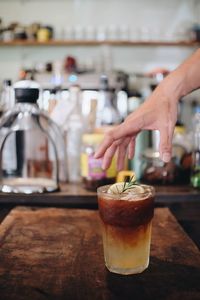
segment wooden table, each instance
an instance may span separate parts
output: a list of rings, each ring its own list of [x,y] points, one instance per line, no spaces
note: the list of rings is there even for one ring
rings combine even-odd
[[[0,226],[0,299],[11,300],[37,300],[50,299],[55,300],[59,299],[68,300],[94,300],[137,299],[144,300],[148,299],[161,300],[200,300],[200,258],[199,251],[195,245],[185,233],[167,208],[156,208],[154,217],[151,256],[149,268],[141,274],[129,276],[121,276],[108,272],[104,266],[101,236],[99,223],[98,212],[84,209],[17,207],[10,212],[3,221]]]

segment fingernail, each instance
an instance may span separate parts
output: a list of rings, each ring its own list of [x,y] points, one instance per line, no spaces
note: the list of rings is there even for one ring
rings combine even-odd
[[[103,170],[106,170],[106,163],[102,163],[102,166],[101,166]]]
[[[94,158],[96,159],[99,158],[99,152],[97,150],[94,154]]]
[[[166,152],[162,154],[162,160],[167,163],[168,162],[171,160],[171,156],[170,153]]]

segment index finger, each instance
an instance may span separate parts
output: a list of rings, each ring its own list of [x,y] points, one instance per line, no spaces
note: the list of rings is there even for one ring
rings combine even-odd
[[[116,147],[118,143],[119,145],[120,143],[120,139],[117,143],[117,138],[115,137],[115,133],[113,129],[111,133],[111,131],[107,133],[106,134],[102,142],[98,148],[94,156],[95,158],[99,158],[103,156],[108,148],[113,144],[116,143]]]
[[[95,154],[95,158],[99,158],[103,156],[107,149],[114,143],[117,145],[120,145],[121,141],[122,138],[134,135],[134,134],[138,133],[138,128],[134,128],[133,124],[128,123],[124,122],[106,133],[103,141],[100,145]]]

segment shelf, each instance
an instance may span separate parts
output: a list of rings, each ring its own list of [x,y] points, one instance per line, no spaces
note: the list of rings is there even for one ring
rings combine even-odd
[[[103,41],[91,40],[51,40],[47,42],[40,42],[28,40],[22,41],[24,40],[17,40],[13,41],[5,42],[0,42],[0,47],[9,46],[9,47],[20,46],[24,46],[22,47],[29,46],[81,46],[99,46],[103,45],[118,46],[177,46],[192,47],[199,46],[200,44],[199,42],[193,41],[177,41],[179,42],[171,41],[127,41],[117,41],[107,40]]]

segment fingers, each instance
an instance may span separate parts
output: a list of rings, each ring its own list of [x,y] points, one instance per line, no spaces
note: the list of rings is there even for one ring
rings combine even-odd
[[[114,144],[112,144],[106,151],[103,158],[102,167],[104,170],[108,168],[110,165],[113,157],[115,153],[118,146],[116,143]]]
[[[130,147],[131,147],[131,155],[135,154],[134,153],[134,141],[133,139],[128,137],[128,138],[118,140],[118,141],[113,143],[106,151],[103,158],[102,167],[103,169],[107,169],[110,166],[112,159],[116,152],[117,150],[117,168],[118,170],[122,170],[124,167],[125,157],[127,152],[127,148]]]
[[[128,150],[128,159],[132,159],[134,157],[135,149],[135,137],[133,138],[131,138],[129,143]]]
[[[159,148],[160,156],[163,161],[167,163],[171,160],[172,152],[172,141],[174,130],[175,125],[177,117],[177,103],[175,102],[172,104],[168,99],[164,99],[164,101],[162,101],[162,110],[159,116],[158,123],[157,123],[159,131],[160,131],[160,143]]]
[[[141,125],[141,120],[133,119],[135,120],[131,119],[129,121],[125,121],[125,122],[119,125],[114,129],[107,132],[103,141],[97,150],[95,154],[95,158],[99,158],[103,156],[108,148],[115,142],[117,142],[122,138],[133,136],[139,132],[142,126]]]
[[[168,124],[168,126],[166,126],[160,129],[160,143],[159,150],[161,159],[166,163],[170,161],[171,160],[172,152],[172,142],[174,127],[172,124]]]
[[[123,144],[122,142],[118,147],[117,163],[117,167],[118,171],[122,170],[124,167],[125,161],[125,157],[127,152],[127,148],[130,141],[130,138],[127,138],[123,140]]]
[[[103,141],[98,148],[94,156],[95,158],[99,158],[103,156],[107,150],[114,142],[116,140],[115,135],[116,128],[112,130],[111,130],[108,132],[106,134]],[[109,156],[109,151],[108,154]]]

